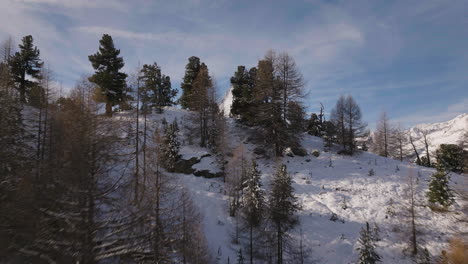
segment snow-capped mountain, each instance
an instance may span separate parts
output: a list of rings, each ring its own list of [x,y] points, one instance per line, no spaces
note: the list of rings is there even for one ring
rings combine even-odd
[[[231,107],[233,101],[233,97],[232,92],[233,87],[231,86],[226,92],[219,106],[220,110],[223,111],[224,115],[228,117],[230,115]]]
[[[416,148],[422,153],[426,152],[425,151],[425,147],[423,133],[427,133],[427,138],[429,146],[429,151],[433,152],[442,144],[460,144],[463,139],[464,134],[468,131],[468,112],[460,115],[449,121],[429,124],[419,124],[411,128],[407,131],[412,137],[415,143]],[[407,148],[412,149],[411,145],[408,144]]]

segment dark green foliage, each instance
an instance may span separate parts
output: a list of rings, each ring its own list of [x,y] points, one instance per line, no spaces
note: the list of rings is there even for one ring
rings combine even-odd
[[[168,125],[165,130],[161,146],[161,154],[160,158],[162,166],[166,169],[171,172],[175,170],[175,164],[180,158],[179,152],[180,148],[180,143],[178,137],[178,127],[177,122],[175,119],[172,124]]]
[[[244,216],[246,223],[254,227],[258,226],[262,218],[265,205],[264,202],[264,192],[261,188],[261,173],[258,169],[257,163],[253,159],[251,167],[247,171],[247,178],[243,184],[245,186],[243,194],[243,208],[242,212]]]
[[[11,72],[11,76],[12,80],[19,92],[20,96],[20,103],[26,103],[26,95],[27,97],[33,88],[38,89],[38,80],[41,79],[41,69],[43,65],[39,57],[40,53],[39,49],[33,45],[33,37],[30,35],[23,37],[22,42],[19,46],[19,51],[15,53],[13,57],[10,59],[9,64]]]
[[[420,159],[420,164],[417,165],[428,167],[431,167],[431,165],[429,161],[428,160],[427,156],[422,156]]]
[[[258,169],[257,163],[253,159],[251,167],[247,171],[246,179],[244,183],[243,200],[243,206],[241,210],[242,216],[243,221],[245,226],[249,231],[249,243],[248,247],[250,258],[251,263],[254,258],[254,230],[259,227],[263,217],[263,213],[265,209],[265,203],[264,192],[261,188],[261,173]]]
[[[242,251],[240,248],[237,255],[237,262],[235,263],[240,264],[244,264],[244,258],[242,252]]]
[[[436,151],[436,155],[437,165],[441,168],[447,171],[450,171],[458,173],[463,173],[463,166],[464,158],[468,155],[468,151],[464,151],[462,147],[454,144],[441,144],[439,148]]]
[[[89,60],[94,68],[95,72],[89,79],[89,81],[97,84],[100,88],[106,104],[106,114],[111,115],[112,111],[112,105],[121,104],[125,96],[127,74],[119,71],[124,67],[124,62],[122,57],[119,57],[120,53],[120,50],[115,48],[113,40],[110,35],[104,34],[101,40],[98,52],[92,55],[88,56]]]
[[[269,215],[271,220],[274,225],[276,238],[278,263],[283,263],[283,256],[285,233],[296,226],[300,221],[295,213],[301,208],[298,202],[297,198],[294,194],[294,190],[292,186],[292,181],[291,177],[287,171],[286,165],[281,165],[274,176],[269,197]]]
[[[449,174],[440,168],[431,176],[431,180],[429,184],[429,188],[426,194],[430,203],[436,203],[440,205],[445,207],[450,206],[453,202],[453,195],[449,185]]]
[[[324,146],[325,150],[330,150],[333,144],[336,140],[336,128],[332,121],[325,121],[324,124],[324,137],[323,135],[324,142]]]
[[[143,104],[142,109],[149,109],[150,107],[154,107],[157,109],[158,113],[162,113],[162,108],[165,106],[170,106],[174,104],[174,98],[177,93],[177,89],[172,89],[171,84],[170,77],[165,75],[161,73],[161,68],[155,63],[151,65],[146,64],[142,67],[141,71],[141,75],[140,79],[143,83],[142,87],[140,88],[141,100]]]
[[[312,113],[310,118],[308,122],[307,129],[307,133],[313,136],[322,136],[322,132],[323,128],[318,116],[314,113]]]
[[[231,78],[233,100],[231,108],[231,114],[234,116],[239,117],[242,122],[247,123],[254,122],[253,117],[252,108],[253,100],[252,91],[255,86],[256,71],[257,71],[255,67],[250,69],[250,71],[247,71],[244,66],[238,66],[237,70]]]
[[[193,83],[199,72],[201,64],[200,63],[200,59],[197,57],[193,56],[189,58],[189,61],[185,68],[186,69],[185,74],[183,78],[183,82],[181,84],[182,94],[179,100],[180,104],[181,105],[183,109],[189,109],[190,107],[190,99],[192,92],[193,87]]]
[[[305,119],[305,114],[304,107],[299,103],[295,101],[291,101],[289,102],[288,103],[288,110],[286,115],[289,122],[288,129],[290,134],[293,135],[299,133],[301,133],[305,131],[306,124]]]
[[[380,262],[380,256],[376,253],[375,248],[375,241],[373,240],[373,236],[372,232],[369,227],[369,225],[366,221],[366,228],[362,228],[360,234],[359,242],[360,246],[360,247],[356,249],[359,251],[359,264],[375,264],[376,262]]]

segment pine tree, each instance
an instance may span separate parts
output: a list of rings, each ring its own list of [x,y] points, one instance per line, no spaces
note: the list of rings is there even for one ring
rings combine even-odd
[[[360,233],[360,237],[358,241],[360,245],[360,247],[356,249],[359,251],[359,264],[375,264],[376,262],[380,262],[380,256],[376,253],[375,248],[375,241],[374,243],[372,236],[373,238],[372,232],[369,227],[369,225],[366,221],[366,228],[362,228]]]
[[[441,144],[439,148],[436,151],[436,157],[437,165],[441,168],[447,171],[452,171],[458,173],[462,173],[463,169],[464,155],[468,155],[467,151],[463,150],[463,148],[457,145],[453,144]]]
[[[200,63],[200,59],[197,57],[193,56],[189,58],[189,61],[185,68],[185,74],[183,80],[181,84],[182,94],[179,100],[180,104],[181,105],[183,109],[190,109],[190,104],[193,86],[193,83],[198,74],[199,73],[201,64]]]
[[[162,107],[166,106],[170,106],[174,104],[173,100],[177,93],[177,89],[172,89],[171,84],[170,77],[162,74],[159,66],[155,63],[151,65],[146,64],[142,66],[141,73],[141,80],[143,81],[143,85],[140,90],[141,92],[141,100],[143,104],[142,108],[147,109],[151,107],[156,107],[157,113],[162,113]]]
[[[239,249],[237,256],[237,264],[244,264],[244,258],[242,253],[242,249]]]
[[[255,82],[250,74],[253,70],[251,69],[249,73],[245,68],[245,66],[238,66],[237,70],[231,78],[230,81],[233,88],[232,90],[233,100],[231,107],[231,114],[234,116],[239,117],[242,122],[246,122],[251,119],[249,115],[252,110],[250,109],[252,104],[252,82]]]
[[[252,165],[247,171],[246,180],[244,184],[243,201],[242,215],[245,223],[249,230],[249,247],[250,263],[253,263],[254,253],[253,254],[254,248],[253,233],[254,229],[260,225],[263,215],[265,205],[264,200],[264,193],[261,187],[261,173],[258,169],[258,166],[254,159],[252,161]]]
[[[429,184],[429,188],[426,194],[430,203],[437,203],[445,207],[450,206],[453,202],[453,195],[449,185],[449,174],[440,168],[431,176],[431,180]]]
[[[286,165],[281,165],[274,176],[268,201],[269,201],[269,214],[275,229],[277,256],[277,264],[283,264],[283,252],[285,244],[284,241],[286,232],[295,227],[300,222],[295,214],[300,209],[300,205],[298,203],[297,198],[294,194],[294,190],[291,184],[292,182],[291,177],[287,171]]]
[[[29,94],[34,88],[38,89],[38,80],[41,79],[41,69],[43,65],[39,57],[40,53],[39,49],[33,45],[33,37],[30,35],[23,37],[22,42],[19,46],[19,51],[9,60],[9,64],[11,72],[11,76],[13,81],[16,85],[17,90],[18,89],[21,103],[26,103],[26,98]]]
[[[318,115],[316,113],[312,113],[309,120],[308,121],[307,129],[307,133],[313,136],[317,136],[317,137],[321,136],[322,127],[321,126],[322,124],[320,123]]]
[[[101,40],[98,52],[92,55],[88,56],[90,62],[95,70],[95,73],[88,79],[92,82],[98,85],[105,101],[106,105],[106,115],[112,115],[112,106],[121,103],[125,96],[127,74],[119,71],[124,67],[124,62],[122,57],[119,57],[120,53],[120,50],[115,48],[113,40],[111,36],[107,34],[104,34]]]
[[[324,146],[325,150],[329,151],[336,140],[336,128],[332,121],[325,121],[323,125],[324,129],[324,137],[323,135],[324,142]]]
[[[165,131],[161,146],[161,153],[160,157],[163,167],[169,171],[174,171],[175,167],[175,163],[179,160],[180,156],[179,153],[180,147],[180,143],[178,137],[178,127],[177,122],[175,119],[172,124],[168,125]]]

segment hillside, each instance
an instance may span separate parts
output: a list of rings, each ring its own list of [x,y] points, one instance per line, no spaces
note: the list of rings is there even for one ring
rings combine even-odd
[[[429,147],[429,151],[434,152],[442,144],[459,144],[463,140],[463,136],[468,130],[468,112],[463,114],[459,115],[451,120],[443,122],[427,124],[419,124],[407,130],[408,133],[413,137],[416,147],[420,153],[425,153],[425,147],[424,143],[423,132],[428,132],[427,136]],[[412,150],[410,143],[405,147]]]
[[[276,161],[264,159],[251,154],[257,161],[262,174],[262,182],[267,194],[273,174],[280,163],[286,164],[293,179],[293,187],[302,207],[299,215],[301,224],[291,235],[299,242],[302,233],[303,244],[310,257],[307,263],[354,263],[358,257],[357,251],[359,232],[366,222],[377,224],[381,231],[381,238],[377,250],[382,258],[382,263],[414,263],[402,253],[407,246],[409,226],[406,222],[405,213],[407,181],[410,174],[417,177],[417,224],[421,246],[426,247],[433,256],[439,255],[441,251],[447,247],[449,239],[458,232],[468,234],[468,227],[459,223],[457,219],[465,217],[461,212],[462,202],[458,197],[448,213],[436,213],[427,208],[425,194],[430,176],[434,169],[417,166],[363,152],[351,157],[338,155],[333,151],[324,153],[322,139],[304,134],[302,144],[309,154],[314,150],[320,151],[320,156],[286,157]],[[175,172],[174,177],[191,191],[196,204],[204,216],[204,227],[211,253],[223,263],[234,262],[239,246],[232,243],[232,238],[236,225],[236,219],[228,215],[228,198],[222,178],[209,179]],[[198,170],[218,171],[219,167],[213,157],[205,157],[209,150],[186,144],[182,149],[183,158],[198,157],[201,161],[194,166]],[[232,119],[228,118],[230,147],[233,148],[242,143],[249,154],[255,146],[247,141],[248,135],[247,130],[239,125]],[[188,111],[168,107],[164,114],[154,114],[150,116],[150,128],[159,123],[163,117],[170,123],[176,117],[180,120],[187,120]],[[467,176],[453,174],[451,180],[452,187],[456,189],[468,185]],[[392,207],[396,216],[389,215],[388,210]],[[337,216],[336,222],[329,220],[333,214]],[[369,176],[371,170],[375,173]]]

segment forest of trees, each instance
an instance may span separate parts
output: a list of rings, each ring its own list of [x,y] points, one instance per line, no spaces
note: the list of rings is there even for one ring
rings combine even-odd
[[[443,145],[434,153],[430,153],[427,135],[423,133],[426,151],[423,157],[419,154],[411,137],[399,126],[393,125],[386,113],[382,113],[375,132],[370,134],[358,103],[351,95],[340,96],[326,118],[324,105],[320,103],[320,112],[306,114],[306,84],[298,66],[288,53],[269,50],[250,70],[240,64],[231,79],[233,100],[230,113],[223,113],[218,102],[218,87],[206,63],[196,56],[188,58],[178,97],[178,90],[172,86],[171,79],[156,62],[145,64],[129,74],[123,72],[125,62],[111,35],[103,34],[96,52],[87,58],[95,72],[78,80],[74,88],[66,95],[60,93],[50,65],[43,61],[32,36],[25,36],[17,46],[10,37],[0,45],[0,262],[11,263],[216,263],[203,232],[203,218],[189,191],[176,181],[173,175],[182,159],[181,148],[191,145],[207,149],[214,157],[222,171],[224,191],[228,198],[227,211],[237,224],[232,236],[239,249],[237,263],[309,263],[304,245],[290,234],[300,226],[298,214],[302,207],[294,192],[293,180],[286,163],[277,162],[268,187],[262,186],[262,175],[254,154],[272,160],[287,155],[306,156],[309,152],[300,145],[305,133],[323,139],[325,150],[344,155],[358,155],[370,145],[370,150],[384,157],[391,157],[402,161],[413,153],[404,147],[411,142],[418,165],[437,166],[438,172],[433,175],[427,195],[429,202],[447,207],[452,204],[452,194],[448,186],[449,172],[461,173],[467,169],[467,153],[463,146]],[[241,145],[231,146],[228,123],[224,114],[230,115],[238,127],[250,128],[249,142],[258,146],[252,154]],[[368,224],[361,231],[360,263],[373,263],[379,260]],[[150,115],[164,115],[166,107],[178,105],[186,111],[188,118],[157,122]],[[414,197],[410,197],[410,206],[414,205]],[[416,231],[413,225],[413,234],[416,241]],[[411,179],[411,192],[415,188]]]

